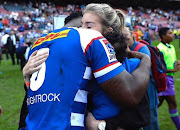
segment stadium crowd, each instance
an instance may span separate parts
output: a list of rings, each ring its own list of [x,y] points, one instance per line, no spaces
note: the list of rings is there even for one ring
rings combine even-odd
[[[69,15],[71,12],[76,11],[82,11],[84,7],[84,5],[69,5],[62,7],[64,6],[56,6],[52,3],[51,2],[47,3],[34,3],[30,2],[27,4],[22,5],[17,3],[13,3],[5,2],[0,4],[0,38],[6,33],[10,33],[10,29],[16,31],[16,35],[19,37],[25,37],[25,39],[30,39],[34,38],[37,39],[41,34],[43,30],[53,31],[53,18],[54,16],[63,15]],[[180,18],[180,10],[175,10],[165,11],[158,9],[145,9],[142,7],[138,7],[138,9],[134,9],[131,7],[127,7],[129,8],[123,10],[125,14],[130,17],[132,25],[134,28],[136,24],[140,27],[138,28],[141,29],[143,34],[147,27],[148,28],[150,29],[150,33],[152,34],[152,38],[158,40],[157,37],[157,29],[163,26],[167,26],[173,29],[175,34],[179,36]]]
[[[16,40],[13,44],[15,45],[15,52],[17,56],[19,46],[24,46],[28,47],[28,46],[39,38],[43,32],[48,32],[53,30],[53,16],[66,15],[68,16],[71,13],[75,11],[82,11],[85,5],[75,5],[59,6],[55,6],[52,2],[44,3],[34,3],[30,2],[27,4],[21,5],[23,4],[4,2],[0,6],[0,40],[4,36],[5,40],[12,30],[15,34]],[[169,27],[173,30],[176,37],[178,37],[180,33],[180,10],[176,10],[164,11],[160,9],[145,9],[142,7],[138,7],[138,9],[134,9],[131,7],[127,7],[129,8],[123,10],[126,16],[130,18],[130,22],[133,28],[137,38],[137,40],[143,37],[148,37],[151,43],[152,40],[159,40],[158,33],[159,28],[164,26]],[[8,59],[8,52],[7,47],[5,50],[5,43],[2,39],[0,46],[6,54],[6,59]],[[25,47],[20,47],[20,53],[25,53]],[[24,59],[21,68],[21,70],[24,63]],[[16,62],[19,64],[19,61]],[[14,62],[13,60],[13,64],[15,64]],[[27,54],[26,57],[27,60]]]

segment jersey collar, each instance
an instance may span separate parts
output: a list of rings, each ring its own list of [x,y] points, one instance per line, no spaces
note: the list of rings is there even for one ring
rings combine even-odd
[[[160,42],[162,43],[169,48],[171,48],[170,44],[166,43],[162,41]]]

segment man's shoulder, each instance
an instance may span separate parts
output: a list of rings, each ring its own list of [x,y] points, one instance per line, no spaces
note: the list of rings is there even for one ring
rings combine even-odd
[[[62,31],[65,30],[69,29],[69,30],[73,28],[63,27],[62,28],[53,30],[46,34],[53,33],[57,33]]]
[[[81,29],[76,29],[78,32],[80,39],[81,45],[84,51],[86,50],[84,49],[87,49],[92,43],[99,42],[99,39],[105,38],[102,36],[102,34],[97,31],[89,29],[85,29],[79,28]]]
[[[61,32],[67,30],[68,30],[72,33],[70,34],[75,33],[77,33],[78,32],[81,38],[82,37],[88,39],[94,39],[92,38],[102,37],[102,34],[99,32],[95,30],[89,29],[80,28],[72,27],[62,27],[64,28],[54,30],[49,33],[56,33]]]

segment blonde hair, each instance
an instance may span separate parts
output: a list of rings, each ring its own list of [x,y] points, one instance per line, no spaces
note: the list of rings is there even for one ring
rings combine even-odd
[[[99,4],[91,3],[93,4],[88,4],[85,8],[83,12],[83,14],[87,13],[88,12],[92,12],[96,14],[100,17],[102,21],[100,22],[102,22],[104,31],[109,27],[110,27],[114,30],[113,31],[122,33],[123,29],[124,31],[125,25],[125,17],[124,13],[120,10],[118,9],[114,9],[110,6],[107,4]]]

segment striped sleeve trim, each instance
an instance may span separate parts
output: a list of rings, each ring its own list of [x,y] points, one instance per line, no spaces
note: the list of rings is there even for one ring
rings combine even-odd
[[[76,113],[71,113],[71,126],[75,126],[84,127],[84,114]]]
[[[84,90],[78,90],[78,92],[77,92],[75,97],[74,100],[74,101],[83,103],[87,103],[87,98],[88,92]]]
[[[91,80],[92,78],[92,71],[91,67],[86,67],[84,74],[83,79],[86,79]]]
[[[94,77],[97,78],[102,76],[108,73],[113,70],[122,65],[120,62],[116,61],[117,62],[114,62],[103,67],[95,71],[94,72]]]

